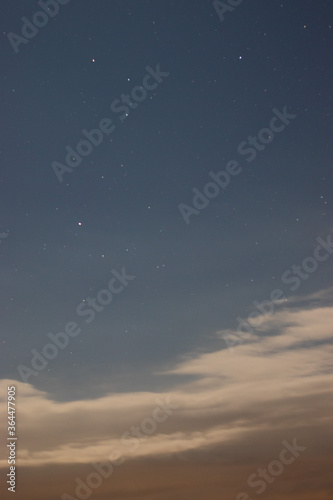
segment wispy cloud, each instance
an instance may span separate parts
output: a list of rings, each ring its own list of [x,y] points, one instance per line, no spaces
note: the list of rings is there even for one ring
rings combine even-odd
[[[295,307],[277,312],[266,319],[260,328],[262,332],[235,348],[233,357],[226,349],[208,353],[189,353],[180,363],[165,371],[165,375],[191,375],[191,381],[186,377],[166,393],[159,394],[148,392],[109,394],[97,399],[66,402],[54,402],[47,394],[29,385],[14,381],[2,380],[0,393],[5,394],[6,385],[16,384],[19,396],[18,409],[20,424],[20,439],[19,454],[21,466],[37,466],[49,464],[72,464],[103,460],[113,449],[133,459],[133,454],[121,440],[121,435],[131,427],[150,415],[155,405],[155,399],[169,397],[179,408],[170,419],[160,424],[154,434],[143,441],[134,456],[149,458],[198,451],[223,444],[224,453],[240,454],[254,438],[267,433],[273,436],[279,429],[288,433],[297,428],[300,434],[302,429],[332,426],[332,405],[327,397],[332,392],[333,326],[333,306],[315,305],[304,296],[300,301],[308,307]],[[329,300],[331,290],[315,294],[316,303]],[[1,456],[1,466],[5,466],[7,457]],[[2,432],[6,432],[2,421]],[[216,332],[219,337],[224,332]]]

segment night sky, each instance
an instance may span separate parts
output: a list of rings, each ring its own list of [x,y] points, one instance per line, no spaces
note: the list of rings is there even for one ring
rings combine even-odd
[[[327,500],[333,497],[332,464],[333,245],[332,164],[332,66],[333,10],[330,0],[235,0],[223,1],[119,0],[23,0],[3,0],[1,22],[2,39],[0,176],[1,352],[1,465],[2,495],[7,498],[6,402],[7,386],[16,386],[18,448],[16,498],[27,500],[88,498],[101,500],[229,500]],[[268,479],[248,479],[278,459],[286,441],[305,450]],[[113,472],[93,485],[94,463],[110,463],[117,450],[125,463],[113,463]],[[173,409],[159,409],[160,420],[151,420],[158,401],[170,401]],[[143,437],[133,438],[132,428],[145,420]],[[76,491],[79,477],[87,490]]]

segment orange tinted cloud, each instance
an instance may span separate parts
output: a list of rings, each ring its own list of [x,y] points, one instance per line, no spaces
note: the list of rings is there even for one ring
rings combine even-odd
[[[299,462],[285,472],[278,482],[287,489],[283,498],[288,498],[287,478],[298,472],[302,477],[309,466],[310,457],[321,465],[319,476],[325,475],[325,466],[330,463],[332,428],[332,363],[333,347],[332,342],[333,306],[319,306],[317,296],[315,306],[304,298],[302,307],[293,306],[276,312],[265,319],[258,332],[247,339],[244,343],[235,345],[232,353],[221,344],[221,350],[209,353],[190,353],[179,363],[165,371],[166,375],[177,374],[179,381],[166,393],[138,392],[122,394],[107,394],[99,399],[67,402],[54,402],[47,394],[27,384],[5,380],[1,380],[1,394],[5,394],[6,386],[14,384],[18,387],[20,424],[19,459],[20,466],[45,470],[52,466],[71,468],[81,463],[82,471],[92,463],[108,459],[116,450],[126,460],[114,476],[122,477],[121,470],[132,469],[134,463],[144,469],[143,495],[130,498],[152,498],[156,493],[145,492],[150,470],[158,467],[162,484],[170,467],[173,471],[176,462],[181,470],[206,471],[212,481],[220,482],[233,494],[245,487],[248,476],[260,466],[274,459],[282,448],[281,441],[295,438],[308,449]],[[178,407],[163,422],[157,423],[154,433],[138,440],[139,445],[133,453],[128,441],[120,439],[124,432],[131,432],[131,426],[139,426],[144,419],[150,418],[159,398],[167,398]],[[226,478],[218,480],[218,468],[229,471]],[[6,467],[6,455],[1,455],[1,467]],[[327,301],[331,292],[321,294],[321,300]],[[182,381],[182,375],[191,375],[191,381]],[[217,492],[210,483],[212,500]],[[192,491],[191,498],[201,498]],[[2,420],[2,433],[7,431]],[[307,499],[305,491],[299,498]],[[128,484],[124,491],[132,491]],[[217,332],[218,338],[226,332]]]

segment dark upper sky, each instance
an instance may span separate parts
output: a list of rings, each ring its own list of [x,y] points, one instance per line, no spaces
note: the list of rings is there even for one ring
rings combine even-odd
[[[2,290],[1,311],[1,378],[27,382],[59,402],[84,400],[112,393],[171,390],[178,384],[197,379],[197,375],[171,371],[184,360],[227,348],[217,332],[236,330],[240,317],[244,318],[276,288],[283,291],[283,300],[275,307],[278,315],[285,306],[292,312],[294,301],[332,286],[332,260],[312,261],[319,237],[326,241],[333,228],[332,189],[332,6],[330,1],[293,0],[245,1],[219,16],[211,1],[123,0],[71,1],[59,6],[51,19],[45,14],[34,19],[43,27],[27,25],[41,8],[35,0],[2,1],[2,36],[0,181],[1,193],[0,245]],[[63,332],[68,322],[76,322],[81,331],[39,371],[33,370],[31,349],[41,352],[53,333]],[[116,279],[110,305],[88,305],[121,269],[133,278],[125,285]],[[210,185],[213,175],[229,169],[229,174],[219,174],[227,186]],[[291,270],[308,257],[309,272]],[[101,292],[99,297],[107,301],[111,292]],[[22,379],[22,364],[31,371]],[[210,199],[194,194],[213,193]],[[90,131],[102,126],[107,133]],[[82,155],[74,159],[77,146]],[[77,307],[87,315],[77,315]]]
[[[1,181],[1,231],[9,235],[1,242],[3,332],[5,357],[1,373],[17,378],[17,364],[28,364],[31,349],[44,346],[48,332],[56,333],[70,320],[75,320],[77,304],[107,285],[111,270],[124,268],[137,278],[72,341],[71,353],[66,349],[43,373],[29,379],[38,387],[51,386],[62,397],[62,377],[73,381],[71,396],[81,395],[79,379],[89,392],[89,384],[109,374],[118,389],[141,386],[141,374],[198,346],[206,347],[216,329],[235,326],[235,317],[246,312],[254,299],[264,299],[286,269],[310,253],[317,235],[326,234],[332,222],[331,189],[332,70],[329,59],[332,36],[329,2],[244,2],[221,22],[211,2],[86,1],[60,6],[58,15],[25,44],[3,38]],[[243,169],[202,212],[191,214],[187,225],[178,206],[182,203],[191,206],[195,186],[200,192],[211,179],[208,172],[224,170],[229,160],[237,160]],[[103,118],[111,118],[115,129],[71,172],[61,172],[62,184],[51,167],[54,161],[65,164],[66,146],[74,148],[83,137],[81,131],[95,129]],[[269,125],[275,107],[282,112],[284,105],[296,118],[249,162],[250,154],[238,154],[238,145]],[[121,119],[124,111],[112,112],[111,103],[142,83],[148,65],[155,70],[157,64],[167,76]],[[29,19],[36,11],[36,2],[6,2],[1,22],[3,32],[21,34],[23,14]],[[303,293],[331,283],[326,266],[301,285]],[[139,375],[118,385],[115,375],[123,366]]]
[[[56,383],[63,377],[74,381],[72,395],[79,394],[83,377],[85,390],[91,381],[91,370],[97,378],[110,375],[112,385],[121,366],[132,367],[140,374],[195,347],[207,345],[215,329],[234,326],[236,316],[245,312],[254,299],[265,298],[283,272],[310,252],[316,238],[332,224],[331,189],[331,72],[328,53],[332,37],[329,2],[255,2],[245,2],[232,12],[226,12],[222,23],[210,2],[98,1],[60,6],[58,15],[25,44],[13,41],[17,54],[8,39],[3,38],[1,181],[1,231],[9,234],[0,245],[3,272],[3,333],[5,360],[2,366],[3,375],[17,376],[16,365],[30,360],[29,350],[44,346],[49,331],[55,333],[76,316],[75,309],[81,300],[107,286],[112,268],[124,268],[137,279],[72,342],[71,354],[63,351],[44,373],[30,379],[38,387],[52,385],[61,398],[63,385]],[[178,204],[191,205],[194,187],[202,190],[211,179],[208,172],[224,170],[228,160],[238,160],[243,170],[200,214],[192,213],[186,225]],[[75,147],[83,137],[81,131],[94,129],[104,117],[112,119],[115,129],[71,172],[64,172],[59,183],[51,162],[65,163],[66,146]],[[297,117],[250,162],[236,151],[239,144],[269,125],[273,107],[282,111],[284,106]],[[148,65],[154,69],[158,63],[161,71],[170,74],[121,121],[123,113],[110,110],[111,103],[142,83]],[[29,18],[37,11],[35,1],[20,3],[7,2],[2,21],[3,32],[21,33],[23,15]],[[306,291],[329,283],[331,278],[323,268],[302,288]],[[140,376],[124,382],[132,387],[140,383]]]

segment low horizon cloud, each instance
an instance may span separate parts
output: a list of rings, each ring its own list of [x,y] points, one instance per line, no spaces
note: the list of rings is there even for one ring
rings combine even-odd
[[[13,380],[1,380],[1,394],[5,394],[6,385],[16,384],[18,396],[19,434],[19,467],[36,467],[51,464],[85,464],[105,459],[113,449],[128,458],[147,458],[176,456],[223,445],[225,456],[236,453],[262,434],[275,435],[278,431],[290,435],[305,436],[307,428],[317,427],[321,429],[332,427],[332,371],[333,305],[320,305],[332,301],[332,288],[310,296],[294,298],[291,306],[286,306],[265,318],[257,333],[247,337],[243,343],[234,345],[233,354],[227,349],[206,353],[190,353],[173,367],[165,371],[165,375],[192,375],[191,382],[178,382],[169,391],[160,393],[146,392],[108,394],[96,399],[67,402],[53,401],[48,394],[24,383]],[[166,421],[158,424],[155,433],[142,441],[134,454],[120,440],[121,435],[150,416],[156,404],[155,398],[168,399],[178,407]],[[0,467],[5,467],[8,461],[2,452]],[[2,419],[0,431],[6,435],[5,423]],[[217,338],[226,332],[218,331]],[[297,308],[297,301],[304,306]]]

